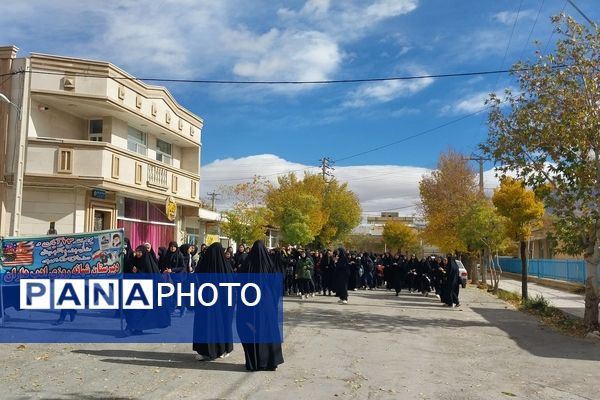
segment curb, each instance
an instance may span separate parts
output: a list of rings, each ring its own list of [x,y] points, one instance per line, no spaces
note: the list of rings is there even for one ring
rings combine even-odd
[[[544,278],[540,278],[532,276],[528,276],[528,282],[532,282],[548,287],[571,292],[577,292],[581,290],[585,290],[585,286],[582,284],[572,282],[562,281]],[[501,276],[505,276],[511,278],[515,280],[521,280],[521,274],[512,273],[508,272],[502,272]]]

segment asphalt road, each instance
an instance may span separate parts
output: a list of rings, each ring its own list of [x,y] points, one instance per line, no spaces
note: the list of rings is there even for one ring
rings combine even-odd
[[[589,341],[565,336],[541,325],[532,317],[477,289],[469,288],[461,291],[461,309],[449,309],[442,306],[437,299],[403,292],[399,298],[387,291],[351,292],[349,305],[338,305],[334,297],[317,297],[306,300],[285,298],[285,322],[284,364],[275,372],[246,372],[240,344],[229,358],[215,362],[196,362],[190,344],[88,344],[66,345],[0,344],[0,399],[181,399],[379,399],[597,399],[600,379],[600,344]]]

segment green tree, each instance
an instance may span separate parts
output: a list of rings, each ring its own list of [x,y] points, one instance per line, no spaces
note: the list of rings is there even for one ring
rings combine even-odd
[[[509,177],[504,177],[501,181],[501,187],[494,192],[492,200],[497,209],[499,214],[505,217],[507,235],[514,240],[519,242],[520,246],[520,253],[522,268],[522,299],[528,299],[527,280],[528,276],[526,247],[528,238],[529,240],[533,228],[541,224],[544,213],[544,205],[535,195],[533,191],[527,189],[522,181],[513,179]]]
[[[314,240],[314,235],[312,234],[307,216],[303,214],[300,210],[293,208],[286,208],[283,217],[283,222],[281,228],[282,239],[287,243],[292,243],[300,245],[306,245]]]
[[[347,183],[340,184],[337,180],[333,180],[325,183],[325,187],[323,192],[324,200],[323,206],[326,219],[324,224],[315,241],[319,248],[328,245],[334,242],[342,241],[355,227],[359,225],[361,218],[361,208],[358,198],[353,192],[348,189]]]
[[[418,243],[417,237],[414,230],[407,225],[399,221],[387,221],[383,229],[383,237],[384,241],[389,248],[399,251],[403,250],[408,251],[414,250]]]
[[[459,225],[459,235],[469,249],[478,249],[481,253],[481,261],[482,281],[487,282],[487,269],[492,252],[497,251],[502,245],[507,238],[504,227],[505,223],[504,217],[500,216],[493,204],[487,199],[481,198],[471,206],[467,213],[463,217]],[[472,274],[472,280],[475,284],[478,280],[475,268]]]
[[[231,208],[223,213],[224,220],[221,224],[221,229],[224,234],[239,244],[250,244],[257,240],[261,240],[265,239],[265,233],[270,213],[264,206],[264,199],[268,185],[263,179],[257,177],[252,181],[230,186],[225,186],[220,188],[221,193],[223,193],[225,198],[233,204]]]
[[[301,181],[293,173],[278,179],[278,185],[271,186],[266,193],[266,201],[267,207],[270,211],[270,222],[281,228],[283,240],[288,243],[305,245],[311,243],[319,247],[328,245],[341,239],[360,223],[360,217],[361,209],[356,195],[349,190],[346,184],[341,184],[335,180],[326,183],[320,175],[306,174]]]
[[[265,240],[265,235],[266,217],[264,208],[242,208],[236,207],[223,213],[225,218],[221,225],[222,232],[228,237],[232,239],[239,244],[250,244],[257,240]]]
[[[600,191],[600,82],[597,75],[600,68],[600,31],[596,25],[590,30],[569,17],[562,15],[552,18],[559,37],[554,54],[539,54],[534,62],[520,62],[514,66],[519,88],[517,94],[507,90],[505,102],[495,95],[490,95],[489,136],[481,148],[488,154],[494,157],[502,174],[510,171],[521,178],[540,195],[556,217],[555,234],[560,244],[559,250],[571,254],[583,255],[586,263],[585,325],[591,330],[599,329],[598,306],[600,299],[598,276],[600,265],[600,210],[598,198]]]

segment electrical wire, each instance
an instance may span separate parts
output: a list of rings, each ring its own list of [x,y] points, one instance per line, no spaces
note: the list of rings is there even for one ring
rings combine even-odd
[[[448,73],[418,75],[387,77],[362,78],[348,79],[324,80],[305,81],[281,80],[266,81],[222,80],[193,79],[155,78],[139,78],[128,76],[109,76],[100,74],[72,73],[75,77],[100,78],[109,78],[118,81],[134,81],[157,82],[182,83],[215,84],[268,85],[300,85],[361,83],[393,81],[431,79],[478,76],[487,75],[496,75],[508,73],[525,72],[533,68],[516,68],[494,70]],[[0,74],[0,77],[22,73],[28,73],[50,75],[64,75],[64,72],[42,71],[33,71],[19,71],[6,74]],[[559,65],[552,68],[563,68],[568,67],[567,65]]]
[[[542,53],[543,54],[545,55],[551,41],[551,40],[555,33],[556,32],[553,28],[547,40]],[[564,13],[566,7],[568,2],[568,0],[565,0],[562,7],[560,14]]]
[[[528,45],[537,23],[543,7],[545,2],[545,0],[541,0],[541,3],[536,16],[533,24],[522,49],[519,58],[520,61],[522,59],[526,49]]]
[[[395,208],[389,208],[381,210],[365,210],[361,211],[364,213],[371,212],[380,212],[391,211],[400,210],[404,209],[417,207],[420,204],[418,203],[414,203],[413,205],[409,205]]]
[[[481,113],[482,112],[487,110],[492,106],[488,106],[481,109],[471,113],[437,126],[425,130],[409,136],[403,138],[399,140],[375,147],[371,149],[347,156],[335,160],[336,164],[343,161],[373,152],[407,141],[414,138],[428,134],[440,129],[451,125]]]

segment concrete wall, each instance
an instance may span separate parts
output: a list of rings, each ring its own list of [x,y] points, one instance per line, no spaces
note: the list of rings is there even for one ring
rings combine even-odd
[[[48,110],[39,110],[45,105],[32,99],[31,105],[29,126],[28,137],[46,137],[61,138],[79,140],[88,140],[88,121],[50,107]]]
[[[85,227],[85,190],[76,188],[74,189],[60,190],[48,188],[25,188],[23,201],[20,234],[21,236],[32,235],[42,235],[46,234],[49,226],[49,222],[56,221],[56,230],[60,234],[83,232]]]

